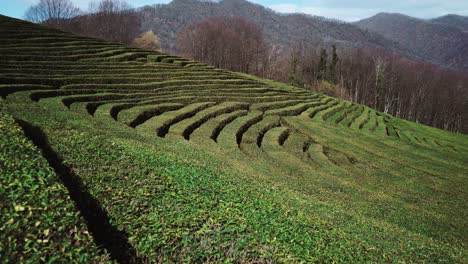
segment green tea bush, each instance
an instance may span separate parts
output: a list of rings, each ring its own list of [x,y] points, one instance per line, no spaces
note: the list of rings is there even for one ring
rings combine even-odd
[[[0,263],[12,263],[27,262],[31,263],[60,262],[75,262],[88,263],[100,259],[105,262],[106,256],[97,247],[87,230],[84,222],[69,196],[67,191],[54,171],[42,155],[40,150],[29,140],[25,136],[22,130],[7,112],[4,101],[0,99],[0,161]]]

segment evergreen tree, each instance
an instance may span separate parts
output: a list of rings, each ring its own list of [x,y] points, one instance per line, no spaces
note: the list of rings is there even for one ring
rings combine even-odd
[[[296,57],[295,57],[293,53],[291,53],[291,69],[289,79],[290,84],[292,85],[296,85],[296,73],[297,61],[298,61]]]
[[[326,49],[322,48],[321,50],[319,66],[318,67],[318,74],[317,78],[318,80],[322,80],[326,79],[327,65],[328,55]]]
[[[304,87],[304,74],[303,70],[300,70],[297,74],[297,76],[295,80],[295,84],[293,85],[300,87]]]
[[[328,71],[328,81],[332,83],[336,84],[336,74],[335,76],[336,67],[338,60],[338,56],[336,52],[336,47],[334,44],[332,47],[332,60],[329,66]]]

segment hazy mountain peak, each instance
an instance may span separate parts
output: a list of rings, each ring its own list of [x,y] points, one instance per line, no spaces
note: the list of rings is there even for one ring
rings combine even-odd
[[[437,18],[434,19],[438,19],[447,18],[464,19],[468,19],[468,16],[463,16],[455,14],[446,14],[448,15],[441,16]]]
[[[373,20],[377,19],[394,20],[405,20],[417,22],[418,21],[423,21],[423,20],[418,18],[409,16],[401,13],[394,13],[384,12],[380,12],[373,16],[365,19],[360,20],[362,21]],[[356,22],[359,23],[359,22],[360,21]]]
[[[464,31],[468,32],[468,16],[462,16],[454,14],[449,14],[436,18],[430,20],[431,22],[444,25],[455,27],[463,31]]]
[[[432,63],[465,70],[468,69],[468,34],[464,33],[458,28],[447,24],[456,24],[463,25],[463,23],[450,17],[436,20],[440,22],[424,20],[399,14],[380,13],[372,17],[358,21],[354,24],[362,28],[381,34],[388,39],[397,41],[401,46],[407,49],[414,55]]]

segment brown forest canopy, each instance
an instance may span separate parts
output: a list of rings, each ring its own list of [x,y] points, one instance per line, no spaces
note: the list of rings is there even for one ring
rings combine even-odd
[[[192,25],[179,32],[177,38],[177,46],[179,54],[185,55],[197,60],[203,61],[214,66],[231,70],[249,73],[258,73],[257,69],[261,67],[266,54],[266,46],[261,29],[254,23],[243,18],[239,17],[212,17]]]

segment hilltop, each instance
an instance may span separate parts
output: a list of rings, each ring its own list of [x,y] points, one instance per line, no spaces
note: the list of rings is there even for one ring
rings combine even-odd
[[[385,38],[394,40],[402,47],[408,50],[416,56],[432,63],[439,65],[444,65],[455,69],[468,70],[468,34],[456,27],[442,23],[434,23],[430,21],[415,18],[400,14],[380,13],[372,17],[357,22],[354,24],[360,27],[383,35]],[[443,19],[438,21],[445,21]]]
[[[426,262],[467,263],[467,207],[468,137],[403,120],[360,105],[303,89],[247,75],[214,68],[201,63],[158,52],[142,50],[75,35],[6,17],[0,15],[0,200],[0,262],[100,262],[137,263],[224,262],[228,263],[379,262]]]
[[[430,21],[434,23],[437,23],[455,27],[465,32],[468,32],[468,17],[466,16],[462,16],[453,14],[449,14],[444,16],[443,16],[432,19]]]

